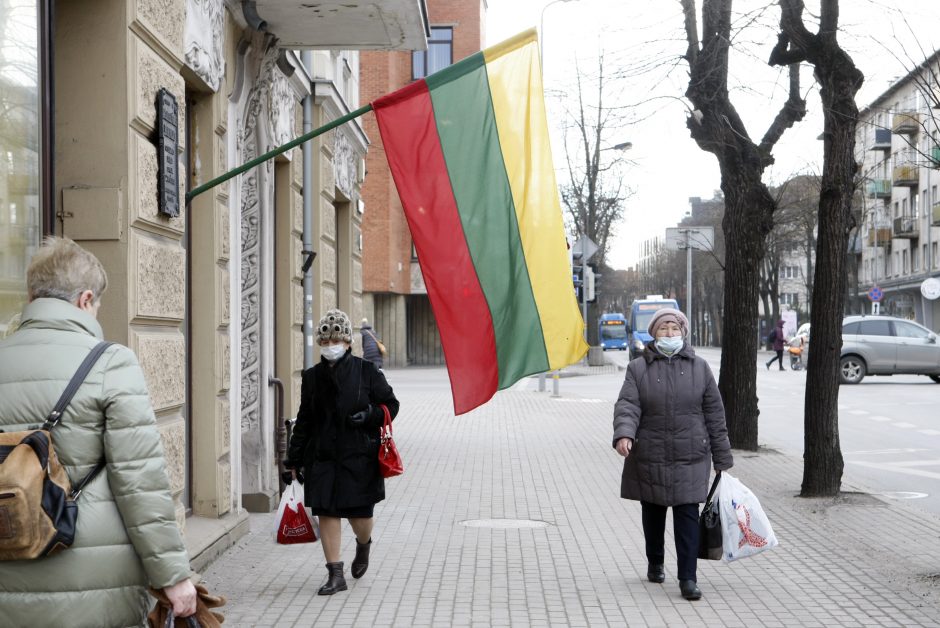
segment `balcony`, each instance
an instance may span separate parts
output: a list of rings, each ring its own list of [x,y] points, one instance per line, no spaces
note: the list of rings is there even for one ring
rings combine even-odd
[[[909,164],[907,165],[895,166],[893,169],[893,185],[897,187],[917,187],[919,184],[919,168],[915,165]]]
[[[301,0],[256,0],[256,10],[259,17],[267,22],[267,30],[278,37],[280,47],[288,49],[400,50],[405,51],[426,49],[426,36],[430,34],[425,0],[384,0],[380,2],[347,2],[340,0],[323,0],[316,2]]]
[[[871,150],[891,150],[892,140],[892,134],[890,129],[875,129],[874,138],[874,142],[870,149]]]
[[[931,221],[931,225],[936,226],[940,226],[940,202],[936,202],[932,207]]]
[[[889,246],[892,238],[891,229],[887,227],[878,227],[876,228],[870,228],[868,232],[867,245],[870,246],[877,246],[884,247]]]
[[[904,111],[895,113],[892,124],[892,129],[893,133],[900,134],[916,135],[919,131],[920,127],[920,113],[913,111]]]
[[[868,197],[878,199],[890,199],[892,192],[892,185],[890,180],[884,179],[874,179],[867,182],[867,189]]]
[[[893,224],[893,237],[898,238],[916,239],[919,235],[919,222],[918,218],[911,216],[903,216],[894,219]]]

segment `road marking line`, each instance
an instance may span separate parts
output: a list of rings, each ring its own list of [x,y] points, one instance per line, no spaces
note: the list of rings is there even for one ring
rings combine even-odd
[[[893,420],[892,418],[883,416],[870,416],[872,417],[867,417],[871,420],[879,422],[889,422]]]
[[[859,415],[865,415],[869,414],[869,412],[865,410],[850,410],[849,409],[848,414]]]
[[[903,429],[908,429],[916,427],[918,427],[914,424],[913,424],[905,422],[899,422],[894,424],[894,428],[895,427]]]
[[[894,449],[872,450],[845,452],[844,455],[874,455],[908,453],[913,453],[927,451],[932,451],[928,449],[898,448],[892,448]]]
[[[892,464],[901,467],[933,466],[937,466],[940,465],[940,459],[936,459],[932,460],[925,460],[905,461],[890,463]]]
[[[903,468],[899,467],[894,464],[877,463],[858,461],[847,461],[852,464],[903,474],[929,478],[940,480],[940,473]]]
[[[928,429],[924,429],[922,430],[918,430],[919,433],[924,434],[930,436],[935,436],[940,435],[940,430]]]

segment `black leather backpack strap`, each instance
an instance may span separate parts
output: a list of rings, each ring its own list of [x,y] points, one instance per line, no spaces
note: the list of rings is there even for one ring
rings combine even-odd
[[[114,343],[102,341],[97,344],[89,353],[80,365],[62,394],[43,424],[42,429],[49,430],[57,425],[60,419],[62,414],[69,404],[72,398],[84,381],[92,368],[106,349]]]

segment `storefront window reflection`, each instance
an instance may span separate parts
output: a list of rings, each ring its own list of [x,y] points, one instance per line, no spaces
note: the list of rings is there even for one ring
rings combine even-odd
[[[41,238],[39,153],[40,147],[38,25],[37,0],[0,0],[0,337],[6,334],[26,299],[25,282],[25,269]]]

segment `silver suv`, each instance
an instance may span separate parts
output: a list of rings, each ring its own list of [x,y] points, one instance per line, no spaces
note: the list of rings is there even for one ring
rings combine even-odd
[[[909,320],[886,316],[848,316],[843,320],[841,360],[841,382],[847,384],[857,384],[867,375],[917,374],[927,375],[935,382],[940,383],[940,347],[936,334],[921,325]]]

